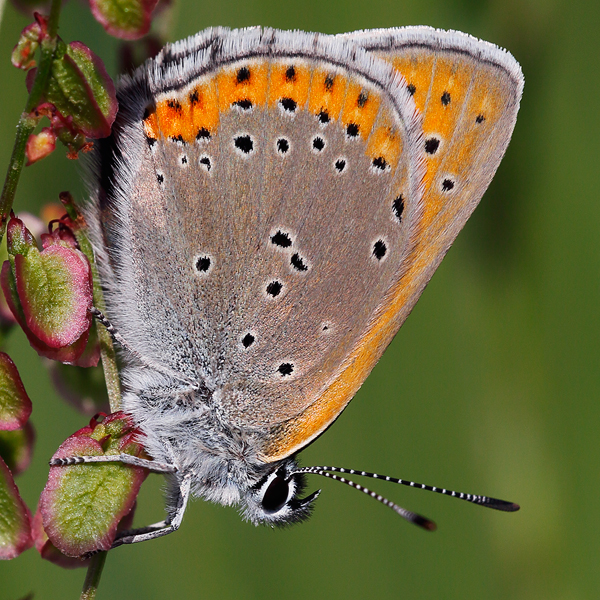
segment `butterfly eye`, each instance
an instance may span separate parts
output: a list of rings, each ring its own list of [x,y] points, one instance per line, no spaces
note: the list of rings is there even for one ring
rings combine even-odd
[[[315,498],[319,495],[320,490],[315,492],[304,498],[298,498],[304,487],[304,474],[298,471],[298,467],[293,458],[289,458],[275,470],[266,475],[254,486],[248,489],[248,493],[242,499],[242,512],[243,516],[257,525],[264,524],[271,526],[282,526],[302,521],[310,515]]]
[[[286,504],[290,495],[290,482],[279,475],[275,475],[268,484],[261,501],[262,507],[266,513],[273,514],[281,510]]]

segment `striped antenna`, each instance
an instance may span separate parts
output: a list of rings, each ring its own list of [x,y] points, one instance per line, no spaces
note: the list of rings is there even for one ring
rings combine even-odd
[[[369,472],[328,466],[313,466],[296,469],[293,473],[317,474],[340,482],[359,490],[392,509],[409,522],[413,523],[427,530],[432,531],[436,529],[435,523],[422,516],[402,508],[384,497],[342,476],[334,475],[337,473],[374,478],[415,488],[422,489],[453,497],[486,507],[507,512],[513,512],[519,510],[520,506],[518,504],[490,497],[463,493],[387,476]]]

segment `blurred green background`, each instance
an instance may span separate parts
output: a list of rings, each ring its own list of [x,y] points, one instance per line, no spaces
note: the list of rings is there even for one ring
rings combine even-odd
[[[258,24],[333,33],[365,28],[421,24],[461,30],[508,48],[522,65],[527,83],[514,137],[494,181],[403,328],[352,403],[331,430],[302,454],[303,464],[332,464],[367,469],[461,490],[498,496],[521,503],[520,513],[503,514],[428,493],[376,483],[374,489],[438,522],[439,530],[432,535],[407,524],[389,510],[343,486],[313,477],[309,489],[324,488],[311,521],[280,532],[243,523],[234,510],[194,501],[177,535],[110,552],[98,598],[379,598],[592,599],[600,595],[600,377],[598,373],[600,354],[600,150],[600,4],[582,0],[456,0],[352,1],[315,0],[291,3],[269,0],[204,2],[189,0],[175,7],[169,37],[173,41],[212,25],[243,26]],[[34,508],[48,472],[47,461],[61,441],[88,421],[55,396],[46,371],[16,329],[7,343],[34,403],[33,420],[38,436],[32,468],[17,480],[27,503]],[[37,600],[78,598],[85,571],[66,571],[44,561],[31,549],[13,561],[0,563],[0,600],[16,600],[33,591]],[[17,120],[26,98],[23,74],[10,66],[10,51],[27,19],[8,4],[0,30],[0,170],[6,169]],[[61,147],[50,158],[24,170],[15,207],[35,212],[65,188],[83,197],[78,164],[67,160]],[[115,76],[118,41],[109,38],[89,14],[85,2],[65,3],[60,32],[65,40],[81,39],[103,58]],[[143,525],[162,518],[161,480],[151,475],[142,491],[135,523]]]

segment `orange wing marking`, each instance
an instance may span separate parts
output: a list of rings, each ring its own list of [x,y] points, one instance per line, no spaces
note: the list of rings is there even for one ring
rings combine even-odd
[[[270,83],[268,97],[268,102],[269,106],[274,106],[280,103],[283,108],[291,114],[295,112],[297,108],[304,108],[307,102],[309,89],[311,78],[311,72],[308,66],[302,62],[294,61],[288,62],[276,62],[271,65],[270,76]]]
[[[347,90],[341,117],[342,123],[348,134],[351,137],[360,135],[365,141],[368,138],[378,113],[381,101],[380,96],[373,90],[366,90],[358,82],[350,81]]]
[[[224,69],[216,75],[218,91],[218,103],[219,111],[224,113],[236,105],[248,109],[254,106],[261,106],[265,104],[268,85],[268,67],[266,61],[253,60]]]
[[[310,88],[309,103],[309,108],[310,112],[317,116],[323,125],[333,120],[337,120],[343,108],[347,85],[347,80],[343,75],[318,68],[314,72]]]

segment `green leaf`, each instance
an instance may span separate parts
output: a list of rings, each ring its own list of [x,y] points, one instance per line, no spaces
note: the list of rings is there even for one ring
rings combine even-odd
[[[109,34],[122,39],[135,40],[148,33],[151,22],[151,16],[159,0],[90,0],[91,9],[94,16],[102,25]]]
[[[75,133],[79,131],[89,138],[100,138],[108,136],[117,111],[117,106],[115,87],[100,58],[82,43],[74,42],[67,45],[59,38],[48,89],[45,95],[45,100],[56,108],[65,121],[69,120],[71,128]]]
[[[31,513],[21,498],[11,473],[4,461],[0,458],[0,559],[6,560],[14,558],[33,545],[31,533]]]
[[[35,336],[52,348],[58,348],[70,345],[76,341],[89,329],[91,322],[89,310],[92,304],[92,295],[91,272],[88,260],[79,250],[56,244],[48,247],[41,252],[33,247],[26,256],[20,255],[15,256],[15,273],[19,298],[28,327]]]
[[[0,352],[0,430],[4,430],[11,431],[23,427],[31,414],[32,406],[16,367],[13,362],[7,354]]]
[[[53,544],[67,556],[79,556],[99,550],[109,550],[114,540],[119,522],[132,510],[141,484],[147,475],[147,469],[125,465],[117,462],[52,467],[40,501],[40,507],[45,531]],[[76,456],[94,456],[127,453],[139,456],[143,449],[134,440],[136,433],[132,428],[130,417],[122,413],[114,413],[101,424],[95,421],[66,440],[52,458],[64,458]]]

